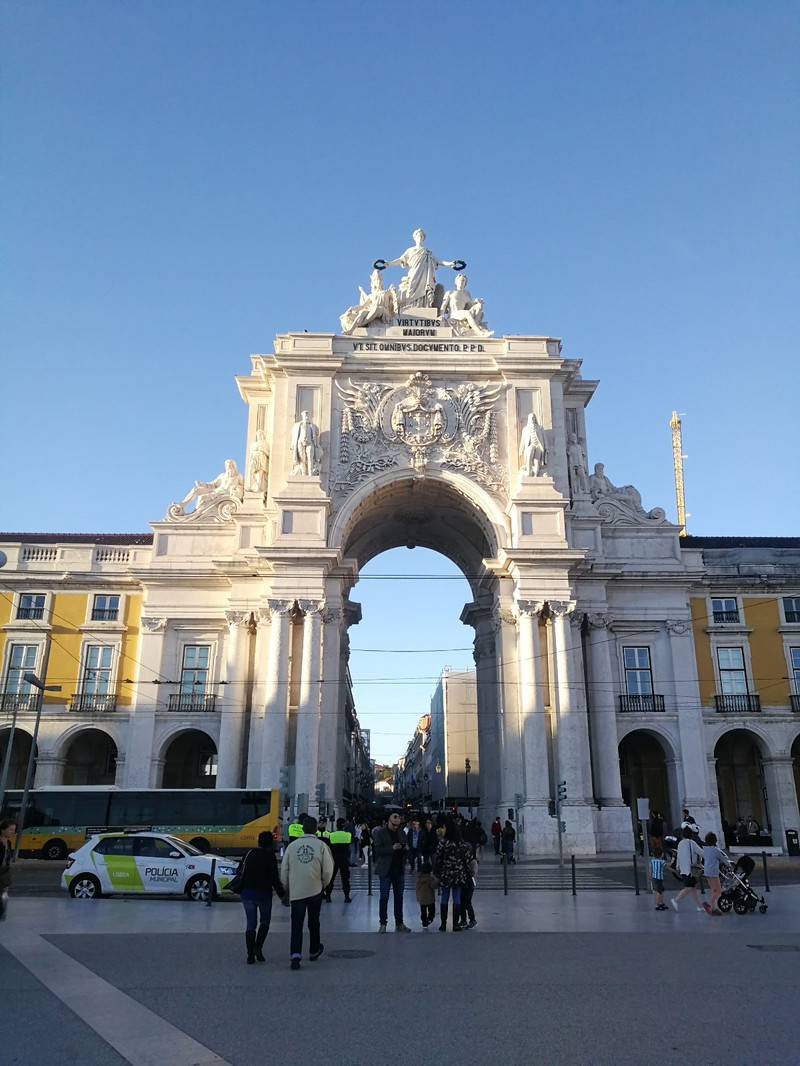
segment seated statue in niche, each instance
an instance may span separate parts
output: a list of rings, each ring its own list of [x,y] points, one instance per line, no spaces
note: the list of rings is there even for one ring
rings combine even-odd
[[[445,293],[442,304],[441,311],[442,316],[447,318],[458,334],[471,332],[478,336],[485,337],[493,336],[493,332],[488,330],[484,321],[483,301],[479,299],[473,299],[466,288],[467,277],[460,273],[456,276],[455,283],[456,288]]]
[[[168,511],[168,518],[180,518],[197,516],[217,505],[233,501],[240,504],[244,495],[244,477],[239,473],[235,460],[227,459],[223,472],[210,482],[202,482],[196,481],[194,486],[182,501],[172,504]],[[192,501],[195,505],[193,511],[187,513],[186,508]]]
[[[598,501],[605,497],[609,497],[624,502],[637,511],[644,512],[640,494],[634,486],[630,485],[616,487],[604,473],[604,464],[596,462],[593,473],[589,479],[589,485],[592,501]]]
[[[539,424],[534,413],[530,413],[521,435],[519,449],[519,456],[522,461],[522,470],[525,475],[535,477],[539,476],[546,462],[547,455],[546,448],[546,440],[543,427]]]
[[[269,464],[269,458],[266,435],[264,429],[258,429],[254,440],[250,447],[248,465],[247,486],[250,491],[265,495],[267,491]]]
[[[312,422],[308,411],[302,411],[300,421],[296,422],[293,427],[291,444],[293,464],[293,474],[316,475],[319,471],[319,464],[322,458],[322,451],[319,441],[319,431],[317,426]]]
[[[340,317],[340,321],[343,334],[349,334],[359,327],[364,327],[375,321],[390,320],[398,313],[398,295],[393,284],[385,291],[383,287],[381,272],[376,268],[371,275],[369,295],[360,285],[361,298],[359,304],[351,307]]]

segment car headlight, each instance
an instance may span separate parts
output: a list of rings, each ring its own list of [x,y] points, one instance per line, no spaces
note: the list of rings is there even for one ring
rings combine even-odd
[[[228,877],[232,877],[236,871],[236,867],[224,866],[217,866],[217,871],[220,875]]]

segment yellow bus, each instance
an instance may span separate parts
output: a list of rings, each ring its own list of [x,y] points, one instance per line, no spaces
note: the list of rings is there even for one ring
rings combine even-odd
[[[30,790],[19,854],[60,860],[85,843],[88,830],[106,829],[145,828],[178,836],[204,852],[216,851],[235,856],[256,845],[259,833],[268,830],[281,840],[283,825],[278,790],[218,789],[144,789],[130,790],[104,786],[55,786]],[[3,817],[18,817],[23,794],[21,790],[6,791],[3,804]]]

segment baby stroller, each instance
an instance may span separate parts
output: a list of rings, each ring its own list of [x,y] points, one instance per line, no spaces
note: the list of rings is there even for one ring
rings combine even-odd
[[[731,908],[740,915],[755,911],[757,906],[761,915],[766,913],[768,906],[763,896],[759,897],[749,884],[749,878],[755,866],[754,860],[748,855],[744,855],[739,858],[734,866],[720,863],[720,878],[722,893],[716,903],[720,910],[727,913]]]

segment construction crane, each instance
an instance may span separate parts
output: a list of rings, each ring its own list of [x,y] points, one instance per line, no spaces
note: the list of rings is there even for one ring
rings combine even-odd
[[[672,435],[672,441],[674,472],[678,522],[681,528],[680,536],[687,536],[683,468],[682,435],[681,428],[682,422],[674,409],[670,423]]]

